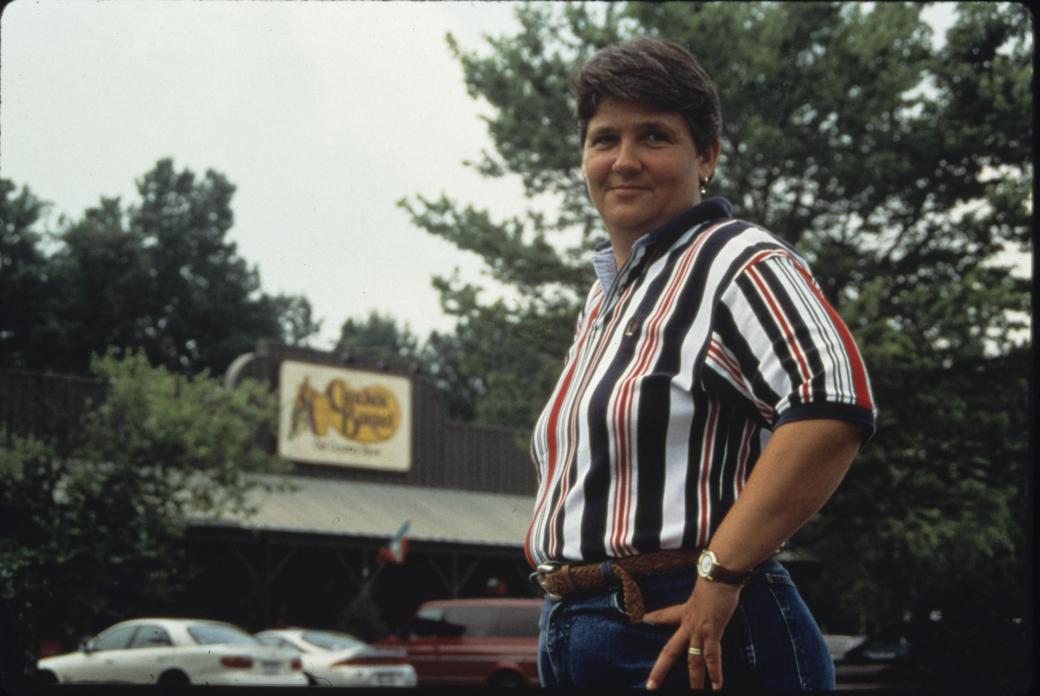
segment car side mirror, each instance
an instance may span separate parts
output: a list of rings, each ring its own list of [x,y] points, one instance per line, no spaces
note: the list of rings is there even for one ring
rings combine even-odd
[[[89,653],[93,652],[92,641],[90,637],[85,637],[80,640],[79,646],[79,650],[85,653]]]

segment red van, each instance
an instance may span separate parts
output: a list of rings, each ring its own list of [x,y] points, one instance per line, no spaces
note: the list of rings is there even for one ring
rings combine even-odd
[[[538,622],[543,601],[539,599],[486,598],[430,601],[422,604],[399,638],[390,640],[407,648],[409,662],[415,667],[419,686],[539,686],[537,663]]]

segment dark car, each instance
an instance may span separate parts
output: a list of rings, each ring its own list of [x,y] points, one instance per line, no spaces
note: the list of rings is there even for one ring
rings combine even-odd
[[[1020,618],[995,615],[944,616],[944,612],[934,611],[919,620],[898,623],[873,635],[835,659],[838,689],[883,689],[886,693],[916,691],[920,689],[943,692],[990,693],[1007,693],[1030,683],[1032,671],[1027,627]]]
[[[861,689],[909,689],[914,687],[914,672],[911,661],[911,640],[914,628],[906,623],[888,628],[866,639],[835,657],[835,666],[837,685],[840,690]]]
[[[538,622],[543,600],[498,598],[430,601],[422,604],[402,633],[385,642],[406,646],[409,660],[416,670],[419,686],[538,686],[537,657]]]

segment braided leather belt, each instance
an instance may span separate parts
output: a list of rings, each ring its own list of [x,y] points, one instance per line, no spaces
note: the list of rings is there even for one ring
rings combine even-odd
[[[621,584],[624,609],[631,623],[637,623],[641,621],[645,612],[645,606],[641,592],[634,578],[653,573],[682,568],[695,568],[701,549],[666,550],[608,560],[598,563],[574,564],[543,564],[538,566],[533,578],[550,599],[558,599],[572,593],[597,590],[610,586],[616,578]]]

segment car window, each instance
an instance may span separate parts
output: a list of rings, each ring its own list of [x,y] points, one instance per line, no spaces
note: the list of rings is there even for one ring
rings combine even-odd
[[[194,641],[200,645],[215,644],[255,644],[259,642],[257,639],[240,629],[229,624],[210,623],[189,624],[187,631]]]
[[[111,628],[101,633],[92,641],[91,646],[92,650],[100,651],[122,649],[127,648],[131,637],[137,626],[133,625]]]
[[[445,611],[443,607],[423,607],[416,613],[415,618],[427,621],[440,622],[444,617]]]
[[[173,645],[172,640],[166,630],[159,626],[153,625],[141,625],[134,637],[129,647],[133,648],[171,646]]]
[[[859,654],[864,658],[868,660],[890,660],[909,657],[909,641],[903,636],[893,636],[881,639],[877,639],[869,641],[860,648]]]
[[[365,643],[349,635],[335,632],[321,631],[305,631],[301,634],[301,638],[308,643],[324,650],[332,651],[364,647]]]
[[[502,637],[522,637],[537,636],[539,631],[538,625],[541,608],[539,604],[535,606],[513,606],[501,607],[495,611],[495,618],[494,635]]]
[[[450,607],[445,610],[444,622],[448,629],[447,635],[463,635],[469,637],[478,637],[494,635],[493,627],[497,610],[492,608],[479,606],[460,606],[456,607]]]
[[[276,635],[268,634],[258,634],[256,637],[259,642],[265,645],[282,648],[287,648],[300,653],[300,648],[294,644]]]
[[[906,626],[898,625],[889,628],[869,638],[847,652],[845,657],[854,661],[885,662],[909,657],[911,650],[911,642],[908,638],[909,635]]]
[[[408,635],[419,638],[451,635],[450,628],[443,623],[444,613],[443,607],[423,607],[417,612],[408,625]],[[454,635],[458,635],[459,627],[455,627]]]

